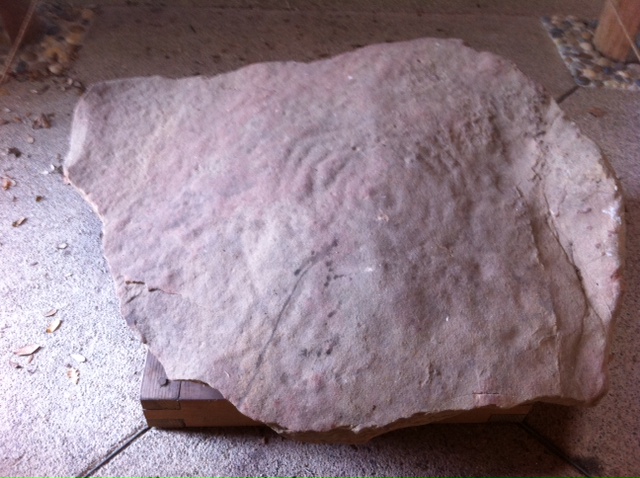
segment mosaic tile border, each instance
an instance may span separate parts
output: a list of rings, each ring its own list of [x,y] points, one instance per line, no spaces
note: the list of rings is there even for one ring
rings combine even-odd
[[[543,25],[551,37],[577,85],[585,87],[612,88],[635,91],[640,91],[640,63],[622,63],[613,61],[598,53],[593,45],[593,36],[598,20],[588,21],[580,20],[573,16],[550,16],[541,19]]]

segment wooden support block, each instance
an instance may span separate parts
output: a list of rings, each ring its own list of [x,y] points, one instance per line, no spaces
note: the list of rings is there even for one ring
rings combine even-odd
[[[225,399],[219,391],[202,383],[191,381],[168,381],[165,371],[156,357],[148,352],[141,390],[141,403],[148,426],[160,428],[238,427],[255,426],[262,426],[262,424],[251,419],[240,413],[235,406]],[[523,405],[508,409],[502,409],[495,407],[487,407],[458,414],[439,421],[436,423],[482,423],[500,421],[523,421],[531,409],[531,405]]]
[[[12,43],[16,41],[20,28],[29,8],[30,0],[0,0],[0,20],[2,20],[3,27]],[[23,43],[29,43],[38,39],[43,33],[43,24],[36,13],[34,14],[25,32]]]
[[[163,367],[154,355],[148,352],[143,375],[143,380],[141,390],[141,403],[144,410],[156,410],[179,409],[179,400],[181,385],[181,381],[169,381]]]
[[[613,60],[621,62],[626,61],[632,49],[631,44],[635,39],[640,30],[640,0],[605,0],[604,5],[594,37],[594,45],[599,52]]]
[[[144,414],[149,426],[161,428],[206,427],[241,426],[256,426],[261,424],[250,419],[242,414],[215,389],[204,384],[192,381],[174,381],[168,380],[164,369],[154,354],[148,353],[144,371],[141,392],[141,402]]]
[[[149,427],[161,428],[166,429],[172,429],[185,428],[186,426],[184,420],[180,419],[175,419],[163,417],[157,418],[151,418],[145,415],[146,420]]]

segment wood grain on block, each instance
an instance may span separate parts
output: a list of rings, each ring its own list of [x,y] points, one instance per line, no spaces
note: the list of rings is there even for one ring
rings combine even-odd
[[[18,38],[20,30],[28,12],[30,2],[27,0],[8,0],[0,1],[0,20],[5,31],[13,44]],[[26,27],[23,42],[25,44],[33,42],[43,35],[44,31],[44,24],[36,12],[31,18],[29,23]]]
[[[230,427],[265,426],[262,424],[254,421],[241,414],[227,401],[212,404],[209,410],[148,410],[144,412],[146,418],[149,426],[164,428],[211,428]],[[181,424],[177,421],[180,420]]]
[[[196,401],[219,400],[225,398],[220,394],[221,393],[205,384],[196,382],[187,381],[182,381],[180,392],[179,402],[191,401],[198,402]]]
[[[594,43],[598,51],[604,55],[616,61],[626,61],[629,57],[632,50],[632,43],[640,32],[640,1],[636,0],[605,0],[602,12],[594,36]],[[632,61],[639,61],[639,59],[632,55]]]
[[[157,359],[153,354],[148,353],[146,360],[144,372],[144,378],[141,388],[141,402],[143,409],[175,409],[179,408],[179,399],[181,387],[181,382],[177,381],[170,381],[167,377],[165,370]]]
[[[189,381],[170,381],[166,379],[166,374],[161,364],[153,354],[148,353],[143,378],[141,398],[142,407],[149,426],[164,428],[243,426],[254,426],[260,424],[243,415],[216,390],[205,384]]]
[[[159,418],[150,418],[147,416],[147,412],[145,412],[145,417],[147,421],[148,426],[158,428],[174,429],[185,428],[186,426],[184,420],[180,419],[172,418],[167,418],[163,417]]]
[[[621,290],[623,207],[615,178],[597,146],[568,121],[553,100],[509,62],[490,53],[474,51],[456,40],[421,39],[397,44],[373,45],[313,63],[280,62],[257,64],[211,78],[137,78],[94,84],[76,105],[65,174],[94,206],[104,224],[104,249],[120,298],[123,315],[163,364],[170,379],[208,383],[244,415],[290,436],[311,440],[362,441],[389,430],[441,420],[462,412],[490,406],[506,409],[537,400],[568,404],[594,404],[606,391],[608,350]]]

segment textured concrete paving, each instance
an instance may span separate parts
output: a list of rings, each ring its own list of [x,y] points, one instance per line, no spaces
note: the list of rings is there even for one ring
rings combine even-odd
[[[365,445],[323,445],[295,444],[270,432],[263,433],[252,430],[197,433],[151,430],[115,459],[98,471],[95,476],[125,476],[135,474],[146,476],[407,476],[459,475],[463,476],[548,475],[581,476],[576,470],[553,455],[524,431],[512,424],[495,424],[494,426],[472,425],[437,425],[398,431],[376,439]]]
[[[208,9],[197,7],[167,7],[162,10],[116,6],[106,8],[93,28],[77,67],[78,75],[87,82],[116,78],[157,74],[173,77],[180,77],[198,74],[209,75],[231,70],[253,62],[284,60],[308,61],[333,55],[372,43],[407,40],[426,36],[462,38],[473,48],[492,51],[514,61],[524,73],[544,85],[553,96],[557,97],[573,86],[573,81],[540,23],[538,17],[458,14],[453,15],[408,13],[393,11],[372,12],[369,8],[363,11],[308,10]],[[89,58],[100,59],[90,63]]]
[[[0,475],[184,475],[481,475],[573,475],[580,469],[593,474],[628,475],[640,473],[638,425],[639,375],[637,345],[640,337],[636,311],[640,302],[639,272],[640,176],[638,143],[640,94],[581,89],[566,98],[561,107],[601,146],[621,178],[627,202],[629,233],[628,289],[613,347],[611,393],[592,410],[538,405],[526,424],[553,442],[555,448],[517,424],[433,426],[395,432],[361,447],[306,445],[287,441],[260,429],[197,432],[146,430],[138,398],[145,349],[125,326],[100,248],[100,221],[56,170],[66,151],[71,116],[79,91],[73,87],[61,92],[65,79],[36,83],[13,82],[0,86],[0,118],[11,122],[0,127],[0,175],[16,182],[9,190],[0,189],[0,325]],[[507,56],[557,98],[571,90],[574,85],[537,18],[558,11],[594,19],[602,2],[594,0],[516,2],[403,0],[398,2],[277,0],[222,1],[176,0],[163,8],[119,0],[105,1],[70,76],[85,83],[128,76],[160,74],[173,77],[224,72],[258,60],[312,60],[374,42],[402,40],[422,36],[462,37],[471,46]],[[51,129],[33,130],[27,116],[54,112]],[[33,342],[42,346],[31,363],[14,355],[12,351]],[[45,328],[57,317],[63,320],[58,331],[47,335]],[[66,375],[71,367],[80,371],[77,386]],[[588,111],[595,106],[607,112],[597,118]],[[87,362],[77,363],[70,354],[83,354]],[[24,217],[26,221],[16,228],[11,224]],[[16,147],[22,156],[7,152]],[[44,317],[54,307],[57,315]],[[574,462],[578,469],[558,456]]]
[[[0,176],[16,182],[7,190],[0,189],[0,261],[3,271],[0,277],[0,396],[0,475],[74,475],[101,458],[126,437],[145,424],[137,400],[144,350],[122,321],[114,288],[108,276],[106,262],[101,258],[100,223],[89,207],[55,169],[66,152],[72,109],[79,96],[74,88],[63,93],[52,79],[49,90],[40,95],[30,92],[45,85],[14,82],[4,85],[0,103],[0,118],[23,120],[0,126]],[[33,130],[27,116],[54,113],[51,129]],[[42,346],[30,362],[11,353],[22,346],[34,343]],[[75,386],[67,377],[68,368],[77,369],[81,377]],[[57,317],[62,321],[58,331],[46,333],[47,326]],[[77,363],[70,354],[82,354],[87,362]],[[22,153],[20,158],[6,152],[13,147]],[[26,217],[22,225],[13,228],[13,222]],[[52,309],[58,309],[54,317],[44,317]]]

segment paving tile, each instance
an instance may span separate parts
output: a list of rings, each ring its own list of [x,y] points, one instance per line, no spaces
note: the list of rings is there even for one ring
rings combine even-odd
[[[563,103],[562,107],[587,135],[597,142],[613,166],[621,182],[626,203],[627,223],[627,259],[625,275],[626,290],[611,349],[610,390],[607,396],[594,408],[582,408],[541,405],[536,406],[527,421],[535,429],[545,435],[594,475],[621,476],[637,475],[640,471],[640,349],[640,323],[637,318],[640,304],[640,94],[610,90],[580,89]]]
[[[321,11],[304,11],[236,10],[168,7],[152,11],[147,7],[105,7],[89,35],[89,40],[83,50],[83,56],[94,59],[76,66],[77,75],[87,81],[156,74],[172,77],[182,77],[196,74],[211,75],[235,69],[250,63],[262,61],[308,61],[333,55],[372,43],[407,40],[427,36],[461,38],[475,49],[492,51],[514,61],[522,71],[545,86],[555,98],[575,85],[537,17],[506,17],[498,15],[435,15],[419,16],[414,13],[388,12],[383,14],[367,12],[346,13]]]
[[[550,453],[514,423],[486,425],[438,425],[405,429],[377,438],[365,445],[324,445],[299,443],[282,438],[267,430],[253,429],[224,430],[208,432],[192,432],[151,430],[105,466],[97,471],[96,476],[262,476],[446,476],[528,475],[580,476],[574,469]]]
[[[171,6],[237,9],[284,10],[303,10],[353,12],[403,12],[408,13],[483,14],[491,13],[502,15],[537,16],[553,14],[572,14],[587,15],[592,18],[597,18],[602,8],[602,2],[598,0],[564,0],[560,3],[556,0],[518,1],[508,0],[396,0],[392,1],[386,0],[174,0],[168,2]],[[101,0],[100,5],[143,5],[147,2],[139,0]],[[81,3],[81,0],[76,0],[75,3]]]
[[[79,96],[74,89],[61,92],[56,82],[49,80],[44,83],[14,82],[4,85],[0,103],[0,118],[12,121],[0,127],[0,176],[11,179],[15,184],[0,193],[0,378],[0,475],[74,475],[102,456],[143,423],[137,395],[144,354],[143,347],[125,325],[119,313],[118,302],[101,253],[100,224],[90,207],[62,178],[57,168],[66,150],[72,109]],[[41,345],[32,362],[11,353],[22,346],[33,343]],[[30,120],[41,113],[52,114],[50,129],[33,129]],[[47,326],[57,317],[63,322],[54,333],[46,333]],[[80,371],[78,384],[72,383],[66,375],[70,368]],[[84,363],[77,362],[71,354],[80,354],[87,359]],[[32,94],[31,89],[41,90],[44,85],[50,88],[42,94]],[[27,220],[17,228],[11,225],[23,216]],[[17,148],[22,155],[7,154],[9,148]],[[52,317],[44,316],[53,308],[58,310]]]

